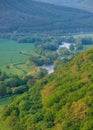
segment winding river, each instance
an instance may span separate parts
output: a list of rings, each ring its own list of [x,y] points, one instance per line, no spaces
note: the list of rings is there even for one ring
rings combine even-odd
[[[42,68],[46,69],[48,72],[48,74],[50,74],[54,72],[54,65],[43,65]],[[70,43],[64,42],[63,41],[61,46],[60,44],[57,51],[57,53],[59,49],[63,47],[65,47],[69,49],[70,45]]]

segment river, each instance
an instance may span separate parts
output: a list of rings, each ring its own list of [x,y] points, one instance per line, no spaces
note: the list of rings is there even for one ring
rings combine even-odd
[[[66,47],[68,50],[69,48],[71,44],[72,43],[62,42],[62,45],[59,45],[58,50],[63,47]]]
[[[46,69],[48,71],[48,75],[49,74],[54,72],[54,65],[43,65],[42,68]]]
[[[42,68],[46,69],[48,72],[48,74],[50,74],[54,72],[54,65],[43,65]],[[66,42],[62,42],[62,45],[59,45],[57,52],[58,52],[59,49],[63,47],[66,47],[68,50],[71,44]]]

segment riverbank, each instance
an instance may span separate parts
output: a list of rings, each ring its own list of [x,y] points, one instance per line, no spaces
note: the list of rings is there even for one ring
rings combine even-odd
[[[44,65],[40,67],[43,68],[47,70],[48,72],[48,74],[50,74],[54,72],[54,65],[53,64],[51,65]],[[62,42],[61,46],[60,44],[57,50],[57,54],[59,50],[59,49],[63,47],[66,47],[68,50],[69,48],[71,44],[72,43]]]

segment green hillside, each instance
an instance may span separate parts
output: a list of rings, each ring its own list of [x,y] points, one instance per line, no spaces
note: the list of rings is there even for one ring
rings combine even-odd
[[[15,98],[11,104],[3,110],[2,118],[4,122],[10,129],[11,130],[92,130],[93,128],[93,76],[93,49],[92,49],[85,52],[80,53],[77,57],[68,63],[63,66],[57,71],[39,81],[32,87],[31,87],[29,91]]]
[[[30,0],[1,0],[0,3],[0,25],[0,37],[6,37],[15,38],[19,36],[30,35],[34,33],[48,33],[55,34],[59,32],[64,33],[68,33],[93,32],[93,14],[86,11],[81,10],[73,8],[62,6],[58,6],[46,3],[43,3]]]

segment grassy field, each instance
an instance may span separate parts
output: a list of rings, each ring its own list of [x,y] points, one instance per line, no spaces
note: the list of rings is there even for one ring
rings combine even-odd
[[[17,64],[24,63],[28,58],[30,54],[34,54],[35,52],[35,48],[34,44],[28,43],[22,43],[24,44],[20,43],[17,43],[16,41],[4,39],[0,39],[0,69],[1,69],[9,73],[11,72],[12,73],[22,74],[23,73],[22,69],[18,69]],[[8,65],[10,68],[10,69],[7,67]]]

